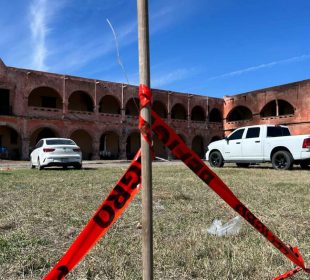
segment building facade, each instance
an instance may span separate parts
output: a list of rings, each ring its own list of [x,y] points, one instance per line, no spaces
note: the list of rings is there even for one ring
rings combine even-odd
[[[28,159],[31,151],[39,139],[47,137],[64,137],[73,139],[81,147],[84,159],[131,159],[140,146],[140,137],[138,127],[139,101],[138,96],[138,87],[130,85],[30,70],[8,67],[0,60],[0,158],[21,159]],[[199,156],[204,156],[206,146],[211,142],[221,138],[240,126],[260,124],[279,124],[288,126],[293,134],[310,134],[310,79],[299,82],[268,88],[222,98],[217,98],[153,89],[153,108]],[[171,155],[155,137],[154,142],[155,153],[158,157],[169,158]]]
[[[31,151],[39,139],[47,137],[65,137],[73,139],[81,148],[84,159],[131,159],[140,146],[140,137],[138,127],[139,101],[138,96],[138,87],[129,85],[36,71],[7,67],[0,59],[0,147],[5,148],[8,153],[0,156],[12,159],[28,159]],[[153,108],[180,136],[196,153],[203,157],[206,145],[210,142],[223,136],[223,99],[153,89]],[[166,158],[171,155],[155,137],[154,142],[155,153],[159,157]]]
[[[310,79],[298,82],[272,87],[232,96],[224,96],[223,113],[223,123],[225,134],[229,133],[237,127],[248,125],[264,124],[287,125],[293,135],[302,134],[310,134]]]

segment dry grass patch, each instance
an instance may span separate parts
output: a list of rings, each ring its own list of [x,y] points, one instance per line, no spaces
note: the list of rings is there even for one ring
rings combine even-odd
[[[208,234],[207,229],[215,218],[225,221],[237,215],[224,202],[188,170],[182,165],[171,165],[163,164],[154,166],[154,279],[269,279],[291,268],[292,264],[251,227],[244,222],[239,236],[229,237],[215,237]],[[77,170],[19,170],[0,173],[0,279],[40,279],[49,271],[66,250],[123,173],[125,167],[110,167],[98,169]],[[309,264],[310,260],[309,209],[310,204],[309,189],[310,185],[309,172],[298,170],[279,172],[271,169],[257,168],[242,169],[229,167],[215,170],[241,200],[286,243],[298,246]],[[141,229],[137,227],[141,217],[141,197],[139,193],[120,219],[66,279],[142,279],[141,248]],[[306,275],[300,272],[296,279],[307,279]]]

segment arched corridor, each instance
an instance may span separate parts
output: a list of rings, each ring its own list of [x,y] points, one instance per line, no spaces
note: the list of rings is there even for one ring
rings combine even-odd
[[[1,124],[0,129],[0,159],[8,159],[15,160],[20,159],[21,155],[22,155],[21,144],[21,138],[17,131],[14,129],[8,126],[2,126]]]
[[[129,99],[126,105],[126,107],[125,114],[131,116],[138,116],[139,114],[139,112],[140,108],[139,110],[140,103],[138,98],[132,98],[130,99]]]
[[[280,100],[275,100],[271,101],[264,106],[260,113],[260,116],[263,117],[281,116],[286,115],[294,115],[294,107],[288,102],[284,100],[282,100],[278,99]]]
[[[83,91],[74,91],[70,96],[68,102],[68,109],[71,111],[80,111],[93,112],[94,105],[92,99],[89,94]]]
[[[141,145],[140,134],[139,132],[133,132],[127,137],[126,146],[126,153],[127,159],[133,159],[133,158],[139,149]]]
[[[192,143],[192,149],[200,158],[204,158],[205,152],[204,141],[202,137],[198,135],[194,137]]]
[[[175,104],[172,108],[171,113],[171,119],[187,120],[185,119],[187,119],[187,115],[186,110],[183,105],[182,105],[178,103],[179,104]]]
[[[203,108],[199,106],[195,106],[192,110],[191,115],[191,120],[194,121],[204,121],[206,120],[205,113],[204,109]]]
[[[52,88],[48,87],[39,87],[33,90],[32,90],[28,98],[28,106],[39,107],[45,108],[49,108],[62,109],[62,100],[58,92]]]
[[[82,156],[83,160],[90,160],[92,157],[92,138],[88,132],[84,130],[80,129],[79,129],[77,130],[76,130],[71,134],[70,139],[71,139],[80,147],[82,152]]]
[[[120,103],[116,97],[109,95],[105,95],[101,100],[99,104],[99,111],[100,113],[113,114],[120,114]]]
[[[120,148],[119,147],[119,135],[114,132],[106,132],[101,136],[100,141],[100,158],[103,159],[118,159],[119,157]]]
[[[209,116],[209,122],[221,123],[222,121],[222,115],[220,111],[221,110],[216,109],[218,108],[214,108],[210,111]]]
[[[228,113],[227,120],[228,122],[239,121],[251,120],[253,116],[252,113],[249,108],[248,108],[244,106],[238,106],[234,108]]]
[[[167,109],[165,105],[161,102],[159,101],[154,101],[153,106],[152,104],[152,109],[162,118],[167,118]]]

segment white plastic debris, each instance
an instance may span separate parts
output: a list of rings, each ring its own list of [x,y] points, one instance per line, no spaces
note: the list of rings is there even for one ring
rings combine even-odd
[[[237,235],[239,232],[241,228],[241,216],[238,216],[230,220],[226,223],[222,225],[222,224],[221,220],[215,219],[212,224],[207,230],[207,232],[213,235],[220,236],[226,236]]]

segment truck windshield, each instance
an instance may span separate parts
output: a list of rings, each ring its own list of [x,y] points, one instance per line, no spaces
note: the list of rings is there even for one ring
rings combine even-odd
[[[286,127],[277,126],[273,127],[267,127],[267,137],[274,137],[289,136],[291,135],[288,128]]]

